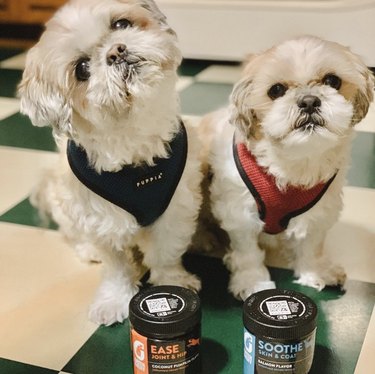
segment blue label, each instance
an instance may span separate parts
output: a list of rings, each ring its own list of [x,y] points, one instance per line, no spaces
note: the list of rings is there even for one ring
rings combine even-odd
[[[282,341],[272,340],[271,339],[265,340],[260,339],[253,335],[245,328],[244,331],[244,367],[243,374],[255,374],[260,371],[269,373],[274,372],[291,373],[306,373],[310,370],[314,354],[315,338],[315,330],[308,336],[301,340]]]
[[[256,337],[248,332],[245,327],[244,332],[244,374],[254,374],[255,372],[255,361],[256,341]]]

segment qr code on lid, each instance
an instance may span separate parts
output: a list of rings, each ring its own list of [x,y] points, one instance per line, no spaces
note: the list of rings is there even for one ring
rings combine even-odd
[[[268,311],[271,316],[280,315],[287,315],[291,314],[287,301],[279,300],[281,301],[267,301],[266,303],[268,310]]]
[[[171,309],[167,300],[165,297],[161,298],[148,300],[146,300],[147,306],[148,308],[150,313],[158,313],[168,311],[172,310]]]

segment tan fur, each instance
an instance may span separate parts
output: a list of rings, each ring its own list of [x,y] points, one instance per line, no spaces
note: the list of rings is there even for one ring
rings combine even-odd
[[[212,212],[230,238],[230,246],[224,260],[231,273],[230,290],[235,296],[244,299],[256,290],[275,287],[264,264],[265,254],[262,247],[294,254],[292,265],[299,283],[321,289],[328,285],[343,285],[346,279],[344,270],[329,259],[324,248],[325,233],[337,221],[342,205],[342,190],[349,161],[351,141],[353,137],[353,125],[359,122],[366,114],[370,103],[373,99],[374,78],[360,58],[339,44],[308,36],[287,41],[260,54],[251,56],[246,62],[242,79],[234,86],[229,107],[206,118],[203,125],[212,132],[208,160],[213,176],[209,189]],[[274,177],[279,188],[284,190],[289,185],[307,188],[328,180],[338,173],[322,199],[310,210],[291,219],[288,228],[277,236],[263,233],[264,224],[259,217],[256,202],[241,178],[235,166],[232,153],[233,136],[237,142],[243,142],[267,173]],[[312,117],[300,128],[300,119],[308,117],[297,104],[306,95],[315,95],[322,103]],[[335,74],[343,81],[339,90],[324,84],[325,74]],[[287,89],[283,96],[273,99],[268,94],[268,90],[277,83],[285,85]]]
[[[187,272],[182,266],[181,257],[188,247],[195,230],[201,200],[200,187],[201,178],[198,142],[194,129],[185,121],[188,137],[188,154],[184,171],[177,188],[165,212],[153,224],[141,228],[134,216],[91,191],[78,180],[69,168],[65,154],[67,138],[73,140],[85,150],[91,165],[99,174],[103,171],[115,172],[127,165],[153,165],[155,158],[169,156],[168,142],[175,137],[180,125],[178,99],[175,87],[177,76],[176,69],[182,60],[175,34],[169,27],[164,16],[152,0],[71,0],[52,18],[36,46],[29,51],[22,81],[19,87],[22,112],[28,115],[35,126],[52,126],[54,135],[61,152],[61,162],[52,170],[48,171],[34,192],[33,203],[50,215],[59,225],[60,231],[85,261],[101,261],[103,265],[103,278],[89,312],[90,319],[99,324],[107,325],[127,319],[129,300],[138,291],[139,275],[138,263],[151,270],[149,282],[153,284],[174,284],[198,290],[201,283],[196,276]],[[119,44],[126,45],[126,60],[112,65],[107,62],[107,57]],[[90,75],[88,79],[77,79],[76,66],[82,58],[88,59]],[[127,28],[113,30],[113,22],[127,18],[132,24]],[[133,259],[135,252],[137,261]]]

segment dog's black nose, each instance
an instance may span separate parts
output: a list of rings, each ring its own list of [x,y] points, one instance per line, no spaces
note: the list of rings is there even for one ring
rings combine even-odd
[[[299,108],[300,108],[305,112],[309,114],[311,114],[316,111],[317,108],[321,106],[321,101],[317,96],[311,95],[307,95],[299,99],[297,104]]]
[[[117,64],[122,63],[125,59],[127,55],[127,49],[125,45],[123,44],[114,44],[108,51],[106,57],[107,64],[110,66],[113,64]]]

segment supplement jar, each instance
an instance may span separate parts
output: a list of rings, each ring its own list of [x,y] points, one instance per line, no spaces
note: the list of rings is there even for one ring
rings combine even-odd
[[[129,307],[129,312],[131,343],[133,358],[133,374],[171,373],[176,374],[201,374],[200,346],[201,340],[201,312],[200,299],[196,293],[188,289],[175,286],[155,286],[141,291],[132,298]]]
[[[244,333],[244,374],[305,374],[309,372],[312,364],[315,346],[315,341],[317,310],[315,303],[309,298],[301,293],[289,290],[270,289],[253,294],[244,303],[243,311]]]

